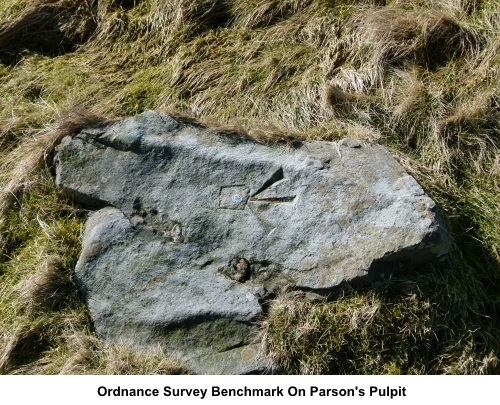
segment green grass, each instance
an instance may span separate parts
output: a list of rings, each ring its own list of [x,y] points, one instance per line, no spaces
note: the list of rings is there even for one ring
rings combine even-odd
[[[66,116],[83,109],[110,119],[156,108],[183,114],[215,126],[234,129],[266,142],[292,138],[336,140],[345,136],[386,145],[438,204],[455,243],[448,263],[444,269],[428,269],[363,289],[350,288],[329,303],[311,303],[282,295],[262,323],[263,349],[287,373],[499,373],[500,346],[500,262],[499,145],[500,4],[499,0],[383,1],[333,1],[257,0],[247,1],[142,0],[134,7],[123,7],[115,0],[79,2],[55,1],[58,18],[65,23],[64,41],[74,43],[74,50],[55,42],[52,49],[31,49],[20,41],[0,68],[0,308],[1,368],[2,373],[181,372],[181,368],[157,353],[144,355],[121,348],[107,348],[94,337],[89,317],[70,279],[78,255],[80,231],[86,214],[56,193],[49,173],[51,150],[64,133]],[[38,22],[28,12],[44,0],[29,2],[2,1],[0,5],[0,41],[25,24]],[[78,123],[66,128],[71,133]]]

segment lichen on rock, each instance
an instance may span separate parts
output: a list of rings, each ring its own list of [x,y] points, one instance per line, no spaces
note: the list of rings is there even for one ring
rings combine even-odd
[[[347,282],[358,280],[375,280],[385,274],[414,268],[424,263],[443,261],[449,248],[449,237],[436,212],[436,205],[384,147],[353,142],[309,142],[293,149],[283,144],[266,146],[246,139],[235,140],[164,114],[148,111],[138,116],[84,131],[74,137],[64,139],[56,153],[56,182],[61,189],[81,203],[98,210],[89,217],[83,239],[83,250],[76,268],[76,279],[87,300],[98,335],[105,340],[139,346],[161,346],[185,360],[196,373],[232,373],[265,372],[267,363],[254,350],[257,320],[263,316],[262,303],[281,288],[323,293]],[[216,345],[208,336],[218,337]]]

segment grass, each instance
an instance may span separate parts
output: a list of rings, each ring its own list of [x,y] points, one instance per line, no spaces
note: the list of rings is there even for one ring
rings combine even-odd
[[[13,204],[4,211],[1,226],[2,258],[0,268],[0,310],[2,315],[0,322],[0,373],[110,373],[178,373],[185,372],[181,365],[158,353],[138,353],[124,347],[103,345],[92,333],[88,313],[73,282],[72,273],[80,252],[80,236],[86,212],[74,206],[56,192],[51,174],[43,163],[31,176],[31,181]]]
[[[148,109],[160,109],[185,115],[211,125],[238,130],[267,143],[281,139],[313,139],[336,140],[345,136],[385,144],[437,202],[455,242],[448,265],[442,269],[422,269],[419,273],[389,280],[366,289],[350,287],[329,302],[311,303],[285,293],[272,304],[269,314],[262,322],[263,351],[287,373],[448,373],[479,374],[500,372],[500,272],[499,145],[500,2],[496,0],[377,1],[331,0],[254,0],[246,2],[227,0],[143,0],[139,1],[5,0],[0,5],[0,329],[0,369],[2,373],[183,372],[180,366],[158,353],[142,354],[124,348],[106,347],[95,338],[88,315],[72,283],[71,272],[78,255],[80,230],[86,214],[54,191],[50,173],[51,151],[61,138],[96,120],[127,116]],[[27,32],[40,31],[40,9],[52,15],[36,42]]]

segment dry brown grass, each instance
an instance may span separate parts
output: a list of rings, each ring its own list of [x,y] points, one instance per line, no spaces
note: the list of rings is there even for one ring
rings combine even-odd
[[[19,283],[16,288],[21,300],[25,303],[27,311],[31,313],[44,309],[55,310],[63,306],[66,300],[71,297],[74,292],[74,288],[71,275],[61,270],[62,265],[60,257],[54,255],[39,260],[39,267],[36,272],[30,274]]]
[[[159,10],[164,14],[165,20],[172,24],[173,29],[185,27],[195,31],[191,34],[196,35],[196,30],[215,28],[227,25],[230,19],[229,5],[229,1],[225,0],[202,0],[198,1],[188,0],[182,0],[178,2],[162,2]]]
[[[350,110],[350,102],[349,95],[347,94],[337,85],[330,84],[326,86],[324,93],[324,100],[327,106],[331,107],[335,113],[341,115],[346,112]]]
[[[303,10],[311,4],[313,0],[255,0],[244,2],[234,2],[232,7],[233,13],[237,16],[235,24],[243,28],[256,28],[268,26]]]
[[[0,161],[0,171],[7,173],[10,179],[5,186],[0,189],[0,212],[6,208],[15,198],[17,193],[30,182],[34,172],[37,168],[50,154],[55,146],[63,137],[71,135],[86,127],[104,122],[103,118],[89,111],[82,109],[75,109],[63,115],[57,123],[35,133],[32,138],[23,141],[5,157]]]
[[[25,323],[19,326],[10,336],[0,354],[0,372],[16,374],[87,374],[125,375],[138,374],[142,375],[155,374],[187,374],[187,369],[181,363],[166,356],[159,350],[135,350],[129,347],[114,345],[105,345],[95,337],[88,334],[80,332],[85,326],[86,321],[77,313],[64,313],[63,316],[39,319],[34,323]]]
[[[52,179],[39,165],[61,137],[93,122],[94,117],[58,130],[56,123],[74,105],[90,106],[97,115],[112,117],[130,115],[149,109],[166,109],[225,130],[244,133],[263,142],[351,137],[385,144],[438,203],[457,246],[445,272],[430,271],[414,279],[385,284],[375,291],[357,291],[329,304],[276,303],[264,325],[268,352],[287,372],[458,373],[491,373],[498,369],[500,297],[499,259],[499,145],[500,4],[498,0],[369,1],[221,0],[167,0],[58,2],[4,0],[0,4],[0,32],[13,34],[16,25],[29,24],[33,7],[62,6],[80,13],[56,14],[65,24],[62,34],[77,46],[74,52],[52,57],[37,49],[30,51],[22,40],[17,51],[9,51],[17,63],[0,65],[0,183],[3,208],[0,219],[0,340],[12,349],[7,356],[17,360],[1,372],[73,373],[154,370],[157,359],[146,368],[135,355],[115,354],[97,342],[80,301],[63,298],[62,290],[78,254],[78,234],[85,214],[48,188],[39,185]],[[376,308],[373,317],[353,326],[348,320]],[[25,357],[18,355],[24,343],[33,341],[37,350]],[[97,28],[80,39],[71,33],[84,32],[87,23]],[[390,339],[390,350],[376,345]]]
[[[269,320],[264,321],[262,338],[263,352],[268,354],[269,360],[273,363],[302,374],[319,374],[330,370],[338,372],[343,372],[341,364],[345,367],[343,357],[347,358],[357,350],[351,346],[354,342],[349,340],[349,335],[356,336],[363,335],[367,338],[370,333],[369,329],[378,315],[383,304],[373,293],[369,298],[346,301],[341,301],[335,306],[324,303],[312,304],[308,301],[289,297],[285,294],[274,301],[269,314]],[[334,363],[339,363],[339,369],[331,368]],[[365,369],[370,370],[370,365],[365,363]],[[374,343],[366,341],[367,345]],[[352,358],[353,363],[357,360]]]
[[[129,347],[114,345],[105,345],[96,338],[73,330],[67,337],[68,349],[71,354],[68,356],[59,372],[62,374],[83,374],[132,375],[136,374],[140,375],[163,374],[187,374],[187,369],[182,364],[166,356],[159,350],[134,350]]]
[[[446,14],[446,9],[425,9],[412,2],[403,1],[381,8],[371,8],[356,14],[349,22],[348,34],[353,50],[348,66],[344,67],[336,80],[341,88],[364,93],[374,86],[383,86],[388,74],[395,69],[406,69],[417,66],[433,70],[445,65],[451,60],[464,57],[475,58],[480,51],[480,35],[474,27],[460,19],[460,15]]]
[[[0,354],[0,373],[4,374],[13,369],[23,366],[27,358],[31,362],[38,360],[42,353],[49,348],[54,342],[53,337],[60,335],[61,322],[67,322],[67,316],[62,317],[55,317],[38,319],[36,322],[19,322],[17,327],[5,338],[3,340],[2,350]]]
[[[93,14],[93,3],[89,1],[78,2],[70,0],[40,0],[28,2],[22,12],[15,18],[0,26],[0,62],[7,64],[15,63],[20,59],[22,51],[34,51],[42,54],[54,56],[68,52],[74,51],[76,46],[83,43],[91,36],[95,29],[95,18]],[[68,20],[68,14],[73,14],[79,17]]]

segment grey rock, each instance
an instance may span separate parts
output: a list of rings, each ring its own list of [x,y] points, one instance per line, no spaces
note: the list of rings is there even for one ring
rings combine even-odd
[[[56,151],[56,183],[65,192],[80,203],[99,210],[89,217],[84,235],[82,252],[76,268],[76,278],[87,300],[98,334],[105,340],[139,346],[160,345],[184,360],[198,373],[239,373],[262,372],[267,367],[252,345],[256,340],[256,322],[262,314],[262,304],[272,292],[285,287],[322,292],[353,280],[374,280],[386,273],[413,268],[424,263],[443,260],[449,248],[449,237],[436,213],[435,204],[383,146],[363,145],[353,140],[266,146],[252,141],[222,134],[155,112],[146,113],[105,126],[84,130],[78,136],[65,138]]]

